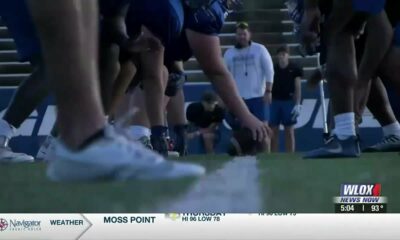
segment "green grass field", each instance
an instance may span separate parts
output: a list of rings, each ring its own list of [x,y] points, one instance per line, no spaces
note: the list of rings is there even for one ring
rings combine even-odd
[[[70,213],[74,212],[91,213],[117,212],[121,213],[191,211],[258,212],[332,213],[334,209],[331,197],[339,195],[341,183],[382,183],[382,195],[388,197],[388,212],[400,213],[400,196],[398,184],[400,183],[400,157],[398,153],[386,153],[384,154],[365,154],[359,159],[313,160],[303,160],[300,155],[275,154],[258,156],[257,158],[235,159],[225,156],[198,156],[188,157],[190,161],[200,163],[208,169],[208,174],[200,179],[191,179],[147,182],[141,181],[134,181],[113,183],[105,182],[71,184],[53,183],[45,179],[45,164],[0,165],[0,212],[7,213]]]

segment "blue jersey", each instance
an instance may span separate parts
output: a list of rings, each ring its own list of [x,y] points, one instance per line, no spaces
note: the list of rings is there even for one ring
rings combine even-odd
[[[226,18],[228,14],[228,9],[225,1],[219,0],[212,0],[209,4],[202,7],[196,9],[185,6],[185,18],[184,29],[189,29],[203,34],[210,35],[218,35],[221,31]],[[166,62],[173,61],[187,61],[193,54],[186,36],[186,33],[183,31],[179,39],[173,45],[166,49]]]
[[[226,18],[228,14],[228,8],[225,1],[221,0],[212,0],[209,4],[205,6],[200,8],[194,9],[187,7],[185,9],[185,28],[201,33],[209,35],[217,35],[220,33],[223,26]]]
[[[131,37],[137,36],[141,31],[141,26],[145,26],[147,28],[161,40],[165,47],[167,47],[177,40],[182,33],[184,21],[184,9],[181,0],[136,0],[131,2],[127,15],[126,22],[128,35]]]

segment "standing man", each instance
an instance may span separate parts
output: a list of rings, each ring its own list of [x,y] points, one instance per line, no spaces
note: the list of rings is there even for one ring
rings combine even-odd
[[[266,122],[268,121],[265,103],[270,104],[272,97],[272,89],[274,74],[273,62],[271,56],[265,46],[251,41],[251,33],[247,23],[242,22],[237,25],[236,30],[236,43],[235,47],[227,50],[224,56],[225,62],[229,70],[234,78],[239,91],[240,95],[244,100],[251,113],[255,115],[260,120]]]
[[[303,75],[303,70],[289,61],[289,50],[287,46],[284,46],[279,48],[277,52],[278,58],[278,62],[275,66],[275,76],[274,85],[272,91],[272,103],[270,109],[270,123],[273,131],[272,144],[272,152],[279,152],[279,128],[281,124],[284,126],[285,132],[285,141],[286,151],[290,153],[295,152],[295,143],[294,126],[296,123],[301,110],[301,79]]]

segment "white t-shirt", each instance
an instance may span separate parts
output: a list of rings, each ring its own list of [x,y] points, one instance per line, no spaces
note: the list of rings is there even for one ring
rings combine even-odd
[[[255,98],[264,96],[266,88],[266,83],[273,83],[274,75],[274,68],[271,56],[264,45],[252,42],[250,46],[242,49],[232,48],[226,51],[224,57],[225,63],[235,80],[240,94],[242,98],[247,99]]]

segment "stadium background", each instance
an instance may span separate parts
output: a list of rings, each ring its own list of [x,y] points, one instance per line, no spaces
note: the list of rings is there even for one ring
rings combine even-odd
[[[283,212],[310,213],[333,213],[332,197],[339,194],[341,183],[381,183],[383,187],[383,195],[389,198],[389,212],[400,212],[400,196],[397,184],[400,180],[398,172],[399,166],[398,153],[380,154],[365,154],[359,159],[334,160],[330,159],[309,161],[301,159],[301,154],[280,154],[260,155],[255,158],[249,158],[244,161],[231,158],[225,155],[215,156],[191,156],[183,160],[199,163],[207,168],[207,175],[200,179],[185,179],[174,181],[163,181],[145,182],[141,181],[117,182],[101,182],[76,184],[54,183],[47,180],[45,175],[46,163],[0,166],[0,181],[2,188],[0,212],[41,213],[59,213],[78,212],[93,213],[116,212],[122,213],[131,212]],[[294,54],[297,46],[294,36],[290,33],[293,26],[289,20],[282,0],[245,0],[244,9],[230,16],[221,36],[223,50],[234,44],[234,29],[237,21],[248,21],[254,31],[254,40],[266,45],[273,55],[280,44],[288,44]],[[30,73],[31,69],[28,63],[18,63],[14,44],[8,35],[6,28],[0,22],[0,87],[0,110],[2,115],[19,82]],[[54,108],[51,99],[47,99],[28,119],[20,130],[21,136],[12,140],[13,150],[35,153],[40,142],[49,131],[54,120]],[[321,144],[322,133],[321,120],[317,115],[319,110],[318,91],[309,91],[304,84],[303,113],[299,120],[301,127],[297,132],[298,151],[304,151]],[[203,91],[210,87],[195,60],[191,59],[185,66],[188,72],[190,83],[184,86],[188,102],[199,100]],[[380,131],[372,118],[367,116],[362,129],[363,145],[380,140]],[[317,64],[316,57],[303,58],[295,55],[291,59],[303,66],[307,76]],[[218,147],[222,151],[224,140],[229,137],[229,131],[222,128],[222,140]],[[195,153],[202,152],[199,143],[193,143],[190,150]]]
[[[290,60],[303,67],[306,79],[317,65],[317,57],[313,56],[304,58],[296,54],[298,45],[292,32],[293,26],[287,15],[287,11],[284,4],[285,0],[246,0],[243,7],[240,11],[233,13],[229,16],[220,36],[223,52],[235,44],[235,37],[234,33],[236,23],[240,21],[246,21],[250,24],[253,34],[253,40],[266,46],[275,59],[275,52],[280,45],[286,44],[290,47],[292,55]],[[6,28],[0,21],[0,104],[1,116],[10,100],[15,86],[32,71],[29,63],[19,63],[13,40],[9,36]],[[318,90],[309,90],[303,82],[303,110],[297,126],[298,130],[296,134],[298,151],[307,151],[321,144],[322,134],[322,118]],[[31,116],[24,124],[20,131],[21,136],[12,140],[11,145],[14,150],[35,154],[39,145],[43,139],[44,135],[48,134],[55,117],[51,113],[52,99],[47,99]],[[206,77],[199,68],[198,62],[192,57],[185,65],[189,83],[185,87],[185,94],[187,103],[199,100],[203,91],[210,88]],[[366,145],[374,143],[382,137],[376,121],[375,121],[367,111],[361,130],[362,144]],[[224,124],[220,129],[220,140],[217,146],[217,152],[223,152],[231,133]],[[190,142],[189,151],[196,154],[204,152],[200,140]],[[46,116],[44,115],[49,108],[50,110]],[[397,111],[400,116],[399,106]]]

